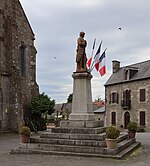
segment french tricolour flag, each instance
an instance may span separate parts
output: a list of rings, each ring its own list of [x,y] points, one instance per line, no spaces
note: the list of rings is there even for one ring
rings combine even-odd
[[[94,51],[96,39],[94,39],[94,43],[93,44],[91,56],[87,62],[88,67],[90,68],[92,61]]]
[[[100,53],[102,42],[101,42],[99,46],[95,56],[94,59],[94,65],[96,70],[98,71],[99,67],[99,63]]]
[[[106,48],[100,57],[99,60],[99,69],[98,70],[101,76],[103,76],[106,72],[106,68],[105,61],[106,57],[105,54]]]

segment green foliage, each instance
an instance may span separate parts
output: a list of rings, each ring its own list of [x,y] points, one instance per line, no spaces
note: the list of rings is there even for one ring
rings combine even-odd
[[[39,95],[32,98],[30,106],[31,113],[36,114],[40,114],[40,115],[45,112],[48,111],[48,114],[50,114],[54,112],[55,100],[51,100],[51,98],[50,98],[46,95],[43,93],[41,94],[39,94]]]
[[[29,118],[25,120],[26,125],[30,128],[32,132],[43,131],[41,130],[46,130],[46,119],[42,118],[35,118],[31,117],[33,118]]]
[[[100,97],[102,96],[98,96],[95,100],[95,102],[100,102],[105,101]]]
[[[37,96],[33,97],[30,104],[30,109],[31,113],[29,118],[25,119],[26,125],[30,127],[31,129],[31,131],[35,131],[35,132],[43,130],[47,129],[46,128],[46,124],[47,116],[46,116],[47,114],[50,115],[54,112],[55,100],[53,100],[43,93]]]
[[[26,126],[28,126],[32,132],[37,132],[38,131],[38,127],[35,120],[34,120],[30,118],[26,118],[25,121]]]
[[[127,129],[130,131],[137,131],[138,126],[139,125],[135,122],[130,121],[127,126]]]
[[[21,135],[30,136],[31,132],[29,127],[25,126],[22,126],[19,131],[20,136]]]
[[[72,103],[73,97],[73,93],[72,93],[68,96],[67,101],[67,103]]]
[[[137,132],[145,132],[145,129],[140,127],[138,127],[137,130]]]
[[[118,138],[120,134],[120,130],[116,127],[114,126],[110,126],[106,131],[106,138],[113,139],[117,139]]]

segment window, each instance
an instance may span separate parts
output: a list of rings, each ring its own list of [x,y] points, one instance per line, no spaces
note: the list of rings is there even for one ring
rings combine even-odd
[[[111,123],[112,125],[116,125],[116,112],[112,112],[111,115]]]
[[[134,75],[138,72],[138,68],[132,67],[126,67],[124,70],[124,80],[128,80],[134,77]]]
[[[24,77],[26,68],[25,57],[25,47],[23,43],[22,42],[20,49],[19,47],[20,54],[19,52],[20,56],[19,59],[20,57],[20,72],[22,77],[23,75]]]
[[[145,111],[140,111],[140,124],[141,126],[145,126]]]
[[[113,103],[117,103],[118,105],[119,99],[119,94],[115,92],[114,92],[110,94],[110,98],[109,102],[110,104]]]
[[[128,70],[125,69],[124,74],[124,80],[127,80],[128,78]]]
[[[123,100],[121,102],[121,106],[125,109],[131,109],[131,90],[127,90],[123,91]]]
[[[144,102],[145,100],[145,89],[140,89],[140,102]]]
[[[131,100],[131,90],[126,90],[124,91],[123,92],[123,100],[128,101],[126,100]]]

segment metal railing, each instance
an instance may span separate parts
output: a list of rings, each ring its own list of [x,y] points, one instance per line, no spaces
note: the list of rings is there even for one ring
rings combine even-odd
[[[121,100],[121,107],[124,109],[131,109],[131,100]]]

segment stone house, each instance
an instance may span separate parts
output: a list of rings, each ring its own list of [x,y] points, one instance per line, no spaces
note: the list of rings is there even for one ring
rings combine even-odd
[[[113,69],[113,73],[108,80],[105,85],[106,109],[106,125],[116,125],[117,127],[121,127],[126,128],[127,125],[129,121],[133,121],[137,122],[139,127],[143,128],[147,131],[150,131],[150,60],[139,63],[133,64],[128,66],[120,67],[120,62],[118,61],[113,61],[112,63]]]
[[[103,120],[105,123],[105,106],[103,106],[99,108],[95,110],[94,109],[94,113],[96,118],[94,119],[99,120]]]
[[[93,102],[93,112],[95,116],[96,121],[97,120],[101,120],[105,121],[105,102],[103,101],[99,101],[101,102]]]
[[[61,118],[62,119],[69,119],[69,116],[72,111],[72,103],[62,103],[60,104],[56,104],[54,108],[55,110],[55,112],[51,115],[53,116],[57,116],[57,113]],[[103,101],[101,102],[93,102],[92,104],[93,112],[95,115],[95,119],[98,120],[99,120],[99,119],[104,121],[105,111],[105,102]]]
[[[19,0],[0,0],[0,130],[18,130],[18,128],[23,122],[24,117],[28,116],[29,112],[28,109],[28,105],[32,97],[39,92],[37,83],[36,82],[36,54],[37,52],[34,46],[35,35],[34,34],[26,16],[22,7]]]

